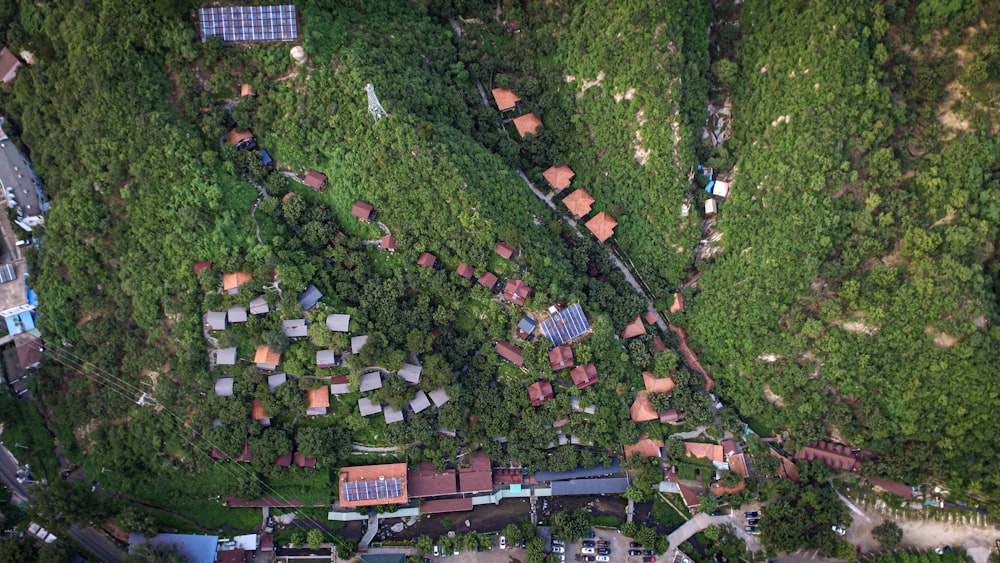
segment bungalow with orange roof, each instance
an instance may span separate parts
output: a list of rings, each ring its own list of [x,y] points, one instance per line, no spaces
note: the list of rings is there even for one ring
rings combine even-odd
[[[397,249],[396,241],[393,235],[389,234],[391,235],[386,235],[381,238],[379,244],[379,250],[394,253]]]
[[[270,371],[275,370],[281,359],[281,354],[274,351],[266,345],[261,345],[257,347],[254,360],[258,369]]]
[[[241,131],[236,128],[232,128],[226,135],[224,139],[226,143],[235,147],[239,151],[254,149],[257,145],[256,140],[253,135],[249,130],[243,130]]]
[[[682,313],[685,311],[684,306],[684,298],[683,294],[679,293],[674,293],[673,296],[674,300],[670,308],[670,313]]]
[[[675,383],[671,377],[661,378],[649,371],[645,371],[642,373],[645,388],[648,393],[670,393],[675,386]]]
[[[769,454],[779,459],[778,477],[781,479],[790,479],[794,481],[798,481],[800,477],[794,462],[778,452],[774,448],[769,448]]]
[[[478,278],[477,283],[485,287],[491,291],[496,291],[498,286],[499,280],[497,276],[491,272],[485,272]]]
[[[325,416],[330,405],[330,389],[326,385],[307,391],[307,406],[306,415],[311,416]]]
[[[522,350],[517,346],[505,341],[500,341],[495,344],[495,351],[503,358],[517,367],[522,367],[524,362]]]
[[[526,387],[531,406],[536,407],[541,405],[554,397],[553,389],[551,383],[547,381],[538,381]]]
[[[253,399],[251,405],[252,409],[252,419],[263,426],[270,426],[270,421],[271,417],[267,414],[262,400],[258,399]]]
[[[473,267],[468,265],[463,262],[459,264],[456,270],[456,274],[468,280],[472,280],[475,276],[475,271]]]
[[[503,297],[507,300],[519,306],[523,306],[525,304],[525,300],[532,294],[533,289],[522,280],[514,279],[507,282],[503,291]]]
[[[630,417],[635,422],[645,422],[655,420],[659,418],[657,411],[653,406],[648,397],[648,393],[644,390],[637,392],[637,396],[630,409]]]
[[[531,135],[537,135],[537,129],[543,125],[541,121],[533,112],[514,118],[513,122],[519,134],[523,138],[530,134]]]
[[[338,486],[340,507],[345,508],[395,504],[399,505],[408,503],[409,498],[407,488],[407,463],[402,463],[346,467],[340,469]]]
[[[613,217],[604,212],[600,212],[587,222],[585,225],[590,232],[602,243],[614,235],[614,230],[618,223]]]
[[[646,333],[645,327],[641,318],[637,316],[634,321],[630,322],[621,333],[620,335],[622,339],[631,339]]]
[[[626,459],[634,455],[638,455],[644,457],[661,458],[664,445],[663,441],[650,439],[648,434],[643,434],[640,439],[636,444],[624,445],[624,454]]]
[[[252,84],[248,83],[243,83],[241,86],[240,97],[253,97],[256,95],[253,91]]]
[[[724,459],[723,446],[716,444],[712,444],[692,442],[684,442],[687,457],[694,457],[707,459],[716,465],[724,465]]]
[[[569,187],[572,179],[575,175],[574,171],[567,165],[563,164],[557,166],[553,166],[545,170],[542,174],[549,185],[557,192]]]
[[[506,260],[510,260],[517,250],[511,247],[503,241],[498,241],[495,246],[493,250],[497,254]]]
[[[418,256],[417,265],[423,267],[432,268],[436,270],[439,270],[443,268],[443,263],[432,254],[428,252],[424,252]]]
[[[567,345],[563,345],[552,348],[549,352],[549,358],[552,370],[556,371],[574,366],[574,358],[572,348]]]
[[[326,175],[314,170],[309,170],[305,175],[303,179],[303,183],[308,186],[317,191],[322,190],[327,185],[328,179]]]
[[[576,385],[578,389],[583,389],[598,382],[598,376],[595,364],[591,363],[587,363],[573,369],[570,374],[574,384]]]
[[[252,279],[252,275],[242,271],[223,274],[223,290],[228,292],[231,295],[236,295],[240,286],[248,282]]]
[[[564,198],[562,202],[575,217],[583,217],[587,215],[591,212],[592,206],[595,200],[586,190],[581,188],[576,190]]]
[[[492,89],[492,94],[499,111],[504,112],[512,110],[516,108],[519,102],[521,102],[521,98],[509,89],[500,87]]]
[[[364,222],[369,223],[374,220],[377,215],[375,208],[370,204],[361,200],[357,200],[352,207],[352,215]]]

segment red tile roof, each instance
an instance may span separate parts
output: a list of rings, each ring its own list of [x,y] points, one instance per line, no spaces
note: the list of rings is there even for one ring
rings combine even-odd
[[[254,457],[250,449],[249,443],[245,443],[242,452],[240,456],[236,458],[236,462],[248,462],[252,461]]]
[[[380,243],[380,249],[383,251],[388,251],[393,252],[397,250],[396,240],[393,235],[386,235],[381,238]]]
[[[273,364],[275,365],[280,363],[281,354],[273,351],[266,345],[261,345],[256,349],[254,363]]]
[[[684,298],[683,294],[677,293],[673,293],[674,300],[670,308],[670,313],[684,313]]]
[[[324,386],[314,389],[309,390],[307,393],[307,409],[330,407],[330,390],[328,386],[324,385]]]
[[[626,339],[633,338],[646,333],[646,330],[641,318],[637,316],[634,321],[630,322],[620,334],[621,338]]]
[[[749,478],[749,472],[744,454],[735,454],[727,456],[727,460],[730,470],[739,474],[745,478]]]
[[[642,375],[646,391],[650,393],[669,393],[675,386],[675,382],[669,377],[661,378],[649,371],[645,371]]]
[[[564,165],[553,166],[545,170],[542,175],[549,184],[555,191],[559,191],[570,186],[571,181],[575,174],[569,166]]]
[[[306,173],[303,180],[306,185],[316,190],[321,190],[328,180],[326,175],[314,170],[311,170]]]
[[[647,310],[644,316],[644,320],[645,320],[647,324],[654,325],[656,324],[657,318],[655,313]]]
[[[458,472],[459,492],[466,493],[491,492],[493,488],[492,471],[492,463],[483,451],[478,451],[469,461],[470,467],[459,467]]]
[[[497,276],[491,272],[484,272],[478,279],[478,283],[483,286],[491,290],[497,284],[498,280]]]
[[[604,212],[600,212],[586,223],[586,227],[590,230],[599,241],[603,243],[614,234],[614,230],[618,223],[613,217]]]
[[[531,406],[539,406],[550,399],[554,396],[551,383],[547,381],[539,381],[527,386],[527,392]]]
[[[630,417],[635,422],[644,422],[658,419],[658,414],[649,400],[647,392],[643,390],[637,393],[637,397],[630,409]]]
[[[374,206],[361,200],[358,200],[353,204],[351,214],[362,221],[369,221],[374,210]]]
[[[573,367],[574,363],[574,355],[571,347],[567,345],[563,345],[551,349],[548,354],[552,370],[555,371],[566,368]]]
[[[273,465],[283,467],[288,467],[292,464],[293,453],[294,452],[290,451],[278,457],[273,463]]]
[[[418,258],[417,263],[418,266],[426,267],[430,268],[433,267],[437,259],[434,255],[427,252],[423,252]]]
[[[521,468],[503,468],[494,470],[493,477],[494,485],[500,485],[523,484],[523,477]]]
[[[499,111],[507,111],[514,108],[521,99],[509,89],[505,88],[495,88],[491,90]]]
[[[387,504],[404,504],[408,501],[407,468],[405,463],[344,467],[340,469],[338,490],[340,494],[339,503],[343,508],[349,508]],[[343,495],[345,483],[362,482],[375,482],[384,479],[399,479],[401,486],[400,496],[395,497],[349,500]]]
[[[251,280],[252,278],[251,274],[241,271],[231,273],[227,273],[223,274],[223,289],[227,291],[238,287]]]
[[[533,289],[520,279],[517,279],[507,281],[503,291],[503,297],[517,305],[523,306],[527,297],[531,295]]]
[[[639,455],[643,457],[652,457],[657,458],[661,457],[661,449],[664,445],[663,441],[649,439],[648,435],[644,434],[636,444],[628,445],[624,445],[624,453],[626,458],[630,457],[633,455]]]
[[[583,365],[579,366],[572,370],[570,374],[574,383],[579,389],[583,389],[598,382],[598,376],[596,366],[592,363],[588,363]]]
[[[444,499],[438,499],[426,501],[419,506],[419,513],[424,514],[447,513],[454,512],[469,511],[473,509],[472,496],[466,498]]]
[[[684,420],[684,413],[674,408],[669,408],[660,414],[660,423],[675,423]]]
[[[450,469],[442,471],[436,470],[431,462],[424,462],[416,469],[407,470],[407,478],[410,497],[422,497],[439,496],[457,493],[456,471]]]
[[[529,113],[513,119],[514,124],[518,132],[522,138],[525,137],[529,134],[536,135],[538,129],[542,124],[541,120],[533,113]]]
[[[502,241],[498,241],[493,249],[496,254],[509,261],[514,254],[516,250],[508,245]]]
[[[877,489],[908,499],[914,496],[913,490],[909,485],[891,480],[869,477],[867,480]]]
[[[778,453],[773,448],[769,448],[769,454],[779,459],[780,463],[778,473],[779,478],[783,479],[788,478],[794,481],[799,481],[799,474],[793,461]]]
[[[256,421],[266,420],[271,417],[266,413],[262,400],[258,399],[253,399],[251,404],[252,408],[252,419]]]
[[[212,266],[212,261],[198,261],[194,263],[193,271],[196,276],[203,270]]]
[[[590,213],[592,206],[595,201],[593,197],[584,189],[577,189],[562,200],[562,202],[574,216],[581,217],[585,216]]]
[[[811,461],[817,459],[821,460],[826,466],[832,469],[839,470],[860,472],[860,464],[849,448],[846,446],[839,445],[824,441],[821,441],[812,446],[808,446],[797,452],[794,456],[796,460],[804,460]]]
[[[722,445],[713,444],[690,442],[684,442],[687,456],[690,457],[704,458],[714,462],[724,462],[724,457]]]
[[[680,483],[679,488],[680,492],[683,499],[687,508],[692,508],[697,507],[700,503],[696,494],[691,489],[684,485]]]
[[[495,348],[496,352],[502,357],[518,367],[522,366],[524,362],[522,350],[517,346],[505,341],[496,342]]]
[[[474,268],[464,263],[460,263],[455,272],[460,276],[467,279],[471,280],[474,275]]]

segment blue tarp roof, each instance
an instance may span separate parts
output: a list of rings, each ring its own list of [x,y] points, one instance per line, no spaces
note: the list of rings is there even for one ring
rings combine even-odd
[[[218,542],[218,536],[179,534],[158,534],[148,539],[141,534],[134,533],[129,535],[129,546],[148,544],[155,546],[176,546],[179,554],[185,558],[190,563],[214,563],[216,559],[216,553]]]
[[[542,482],[550,482],[575,479],[580,479],[613,475],[621,473],[620,461],[615,457],[608,468],[600,464],[590,468],[586,468],[580,467],[574,470],[568,471],[538,471],[535,475],[537,481]]]
[[[561,495],[583,495],[606,494],[621,494],[625,492],[629,484],[629,480],[625,477],[616,477],[612,478],[580,479],[575,479],[567,481],[559,481],[552,483],[552,493],[554,496]]]
[[[713,188],[715,184],[714,180],[711,181],[707,183],[706,188],[705,187],[706,192],[711,193]]]
[[[29,287],[26,292],[26,295],[29,305],[33,306],[37,306],[38,302],[37,295],[34,290]]]
[[[12,336],[22,333],[22,329],[17,321],[17,316],[12,316],[10,317],[4,317],[8,334]]]

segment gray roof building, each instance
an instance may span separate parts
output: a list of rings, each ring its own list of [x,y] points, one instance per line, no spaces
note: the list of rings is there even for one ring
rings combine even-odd
[[[422,371],[422,367],[418,365],[404,363],[402,367],[398,370],[397,374],[406,381],[411,384],[419,384]]]
[[[317,368],[328,368],[337,366],[336,359],[336,354],[330,350],[318,350],[316,353],[316,364]]]
[[[369,392],[381,388],[383,384],[382,382],[381,373],[377,371],[370,371],[361,375],[359,391],[364,392]]]
[[[536,472],[535,477],[538,482],[549,482],[564,481],[576,479],[583,479],[595,477],[603,477],[621,474],[621,466],[620,462],[617,458],[613,458],[609,467],[605,467],[602,463],[589,468],[578,467],[577,469],[566,471],[540,471]]]
[[[287,376],[285,372],[280,372],[268,376],[268,384],[270,392],[274,393],[277,388],[278,387],[287,382]]]
[[[387,405],[383,408],[383,412],[386,424],[391,424],[403,421],[404,417],[402,411]]]
[[[266,314],[270,312],[270,310],[266,300],[264,296],[258,296],[250,301],[249,308],[250,306],[250,314],[256,315],[261,314]]]
[[[233,385],[234,381],[233,378],[227,377],[216,379],[215,386],[215,394],[220,397],[229,397],[233,395]]]
[[[237,358],[237,347],[230,347],[215,350],[215,361],[216,365],[235,365]]]
[[[226,320],[227,312],[209,312],[205,314],[204,323],[205,328],[209,330],[226,330]]]
[[[368,416],[382,411],[382,407],[381,404],[373,401],[368,397],[363,397],[358,400],[358,404],[361,416]]]
[[[303,293],[298,296],[298,301],[304,309],[309,309],[314,306],[322,297],[322,293],[313,285],[309,285]]]
[[[285,336],[291,338],[303,337],[307,336],[307,327],[305,319],[283,320],[283,331]]]
[[[229,323],[241,323],[247,321],[247,309],[240,305],[235,305],[230,307],[227,313],[227,319]]]
[[[440,407],[447,403],[450,399],[446,392],[444,386],[429,393],[429,395],[436,407]]]
[[[348,378],[345,376],[335,376],[330,379],[330,384],[331,394],[336,395],[342,395],[350,392],[350,386]]]
[[[366,344],[368,337],[366,334],[361,336],[356,336],[351,338],[351,349],[353,354],[358,354],[365,344]]]
[[[414,413],[418,413],[430,407],[430,401],[426,393],[422,390],[418,390],[414,399],[409,402],[410,407]]]
[[[0,185],[4,190],[8,202],[16,206],[17,217],[15,221],[23,230],[30,231],[35,226],[44,224],[44,213],[48,210],[49,202],[43,190],[41,181],[37,176],[26,158],[20,151],[12,140],[0,128]]]
[[[326,320],[326,324],[329,330],[335,332],[349,332],[350,315],[344,314],[332,314],[327,316]]]
[[[629,484],[629,479],[626,477],[614,477],[612,478],[576,479],[561,481],[556,481],[551,484],[553,495],[584,495],[607,494],[621,494],[625,492]]]

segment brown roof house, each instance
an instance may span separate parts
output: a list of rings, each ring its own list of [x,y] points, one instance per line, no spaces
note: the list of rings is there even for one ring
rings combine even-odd
[[[596,367],[593,363],[589,363],[577,367],[572,370],[570,374],[574,383],[578,389],[583,389],[598,382],[598,377]]]
[[[628,445],[624,445],[624,452],[626,459],[634,455],[639,455],[643,457],[661,458],[661,450],[664,446],[664,442],[650,439],[647,434],[643,434],[640,439],[636,444]]]
[[[496,342],[495,348],[496,352],[502,357],[517,367],[521,367],[524,362],[522,350],[517,346],[505,341]]]
[[[460,263],[456,270],[456,274],[466,279],[471,280],[474,276],[474,268],[464,263]]]
[[[827,467],[837,470],[852,471],[856,473],[860,473],[862,467],[849,447],[835,444],[825,441],[821,441],[812,446],[808,446],[795,453],[794,459],[810,461],[817,459],[821,460]]]
[[[317,191],[321,190],[326,186],[328,179],[326,175],[314,170],[310,170],[304,175],[303,181],[306,185]]]
[[[517,250],[508,245],[502,241],[498,241],[495,246],[493,250],[497,254],[506,260],[510,260],[513,256]]]
[[[664,378],[660,378],[653,373],[646,370],[643,374],[644,385],[647,392],[652,393],[668,393],[674,388],[675,384],[672,378],[668,377]]]
[[[529,113],[513,119],[513,122],[519,134],[523,138],[530,134],[531,135],[537,135],[538,128],[542,126],[541,120],[533,113]]]
[[[496,275],[491,272],[486,271],[478,278],[477,282],[481,285],[494,292],[499,280]]]
[[[17,68],[21,66],[21,62],[7,47],[3,47],[0,51],[0,81],[8,84],[12,82],[16,75]]]
[[[411,498],[429,497],[449,495],[457,492],[457,478],[455,469],[447,469],[443,471],[437,471],[432,462],[423,462],[418,467],[407,471],[408,491]]]
[[[869,477],[867,479],[877,491],[885,492],[907,499],[912,499],[915,495],[913,487],[900,482],[884,479]]]
[[[397,249],[396,241],[393,235],[384,235],[380,240],[379,246],[380,250],[389,252],[394,253]]]
[[[261,345],[257,347],[254,360],[258,369],[270,371],[275,370],[281,359],[281,354],[278,353],[272,350],[266,345]]]
[[[630,417],[635,422],[644,422],[658,419],[659,416],[649,399],[646,391],[642,390],[637,393],[637,397],[630,409]]]
[[[490,460],[483,451],[478,451],[469,461],[469,467],[458,467],[459,492],[464,493],[471,493],[492,492],[493,488],[492,469],[492,464]]]
[[[493,88],[492,93],[499,111],[504,112],[514,109],[521,100],[518,96],[509,89],[505,88]]]
[[[529,297],[533,291],[531,287],[521,280],[516,279],[514,280],[509,280],[505,286],[503,292],[503,297],[516,305],[523,306],[527,297]]]
[[[527,387],[527,391],[531,405],[536,407],[541,405],[547,401],[553,398],[554,395],[551,383],[547,381],[537,381]]]
[[[618,223],[613,217],[604,212],[600,212],[587,222],[586,226],[602,244],[614,234],[614,230]]]
[[[238,150],[250,150],[256,148],[257,145],[256,140],[253,135],[249,130],[239,130],[233,127],[226,135],[224,139],[226,143],[233,146]]]
[[[545,170],[542,174],[545,179],[553,189],[557,192],[570,186],[571,181],[575,174],[569,166],[564,165],[553,166]]]
[[[567,345],[563,345],[552,348],[549,352],[549,358],[552,370],[556,371],[574,366],[574,358],[572,348]]]
[[[637,316],[634,321],[630,322],[621,333],[620,335],[622,339],[631,339],[646,333],[646,330],[641,317]]]
[[[439,260],[432,254],[428,252],[424,252],[419,255],[417,262],[418,266],[436,269],[440,269],[443,267],[443,263]]]
[[[357,200],[352,207],[352,215],[364,222],[370,222],[374,220],[377,215],[375,208],[370,204],[360,200]]]
[[[595,201],[593,197],[585,190],[581,188],[576,190],[563,199],[563,203],[575,217],[582,217],[587,215],[591,212],[592,206]]]

